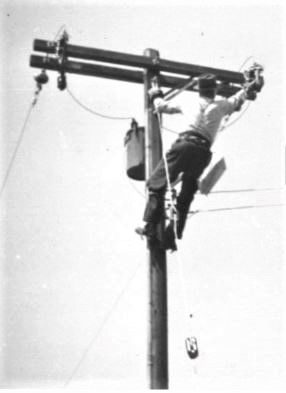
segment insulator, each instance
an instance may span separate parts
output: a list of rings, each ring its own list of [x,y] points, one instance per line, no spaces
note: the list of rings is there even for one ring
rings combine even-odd
[[[41,74],[36,75],[34,78],[37,83],[41,85],[47,83],[49,79],[47,74],[45,70],[44,69],[39,73]]]
[[[58,81],[57,85],[60,90],[62,90],[66,89],[67,86],[66,79],[65,75],[60,75],[59,77],[58,75],[57,83]]]

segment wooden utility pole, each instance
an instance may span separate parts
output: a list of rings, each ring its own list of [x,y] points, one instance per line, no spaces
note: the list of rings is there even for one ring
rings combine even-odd
[[[219,82],[218,94],[227,97],[238,91],[244,82],[244,77],[242,73],[161,59],[158,52],[153,49],[146,49],[143,56],[134,55],[92,48],[70,45],[62,39],[57,42],[35,39],[34,44],[34,51],[44,52],[47,56],[40,56],[32,55],[30,59],[30,66],[44,69],[57,71],[61,74],[70,73],[106,78],[128,82],[144,84],[146,124],[146,180],[150,177],[151,173],[162,156],[162,148],[159,125],[148,96],[148,91],[151,86],[152,77],[157,76],[160,86],[172,88],[183,85],[191,77],[196,77],[203,73],[211,73],[215,74]],[[156,245],[149,245],[148,253],[149,267],[149,313],[148,356],[149,384],[151,389],[168,389],[168,329],[167,306],[167,280],[166,251]],[[161,238],[164,227],[164,219],[162,215],[158,230],[159,235]],[[129,68],[104,66],[102,63],[114,64]],[[195,86],[190,86],[187,90],[196,91]],[[81,59],[85,62],[74,61],[69,58]],[[184,76],[182,77],[168,75],[171,73]],[[133,70],[129,67],[137,67]]]
[[[167,280],[166,251],[161,248],[156,244],[150,244],[148,255],[149,263],[149,335],[148,358],[148,366],[150,385],[151,389],[168,389],[168,329],[167,306]],[[157,115],[154,114],[154,109],[148,95],[148,91],[151,86],[151,82],[154,77],[159,78],[159,73],[155,66],[159,59],[159,52],[153,49],[146,49],[144,55],[150,57],[154,63],[154,68],[145,71],[144,80],[145,112],[147,117],[146,122],[146,180],[150,177],[156,166],[162,157],[162,147],[161,134]],[[158,226],[159,238],[162,238],[164,227],[164,218],[162,217]]]

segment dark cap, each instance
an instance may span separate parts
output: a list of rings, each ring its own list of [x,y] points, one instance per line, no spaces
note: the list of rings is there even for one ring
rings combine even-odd
[[[199,89],[213,89],[217,87],[216,78],[216,76],[212,74],[204,74],[199,77]]]

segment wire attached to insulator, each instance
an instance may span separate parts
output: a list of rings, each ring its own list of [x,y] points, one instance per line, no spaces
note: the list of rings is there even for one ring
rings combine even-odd
[[[41,74],[36,75],[34,78],[36,82],[36,89],[34,93],[34,97],[32,103],[33,106],[35,106],[37,102],[39,94],[42,89],[42,85],[48,83],[49,79],[45,69],[44,69],[39,73]]]
[[[0,197],[1,197],[3,193],[7,183],[14,163],[19,149],[24,136],[24,135],[32,110],[36,104],[38,100],[39,95],[42,89],[42,85],[47,83],[49,79],[47,74],[45,70],[44,69],[39,73],[41,74],[36,75],[34,78],[36,82],[36,89],[34,93],[34,96],[30,105],[23,125],[21,129],[20,134],[10,161],[0,190]]]

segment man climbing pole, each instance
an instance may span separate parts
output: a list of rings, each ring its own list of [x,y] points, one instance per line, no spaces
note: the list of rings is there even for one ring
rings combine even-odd
[[[218,85],[215,74],[202,74],[198,79],[198,85],[199,99],[196,107],[192,108],[193,116],[186,131],[180,134],[167,153],[165,158],[160,161],[147,182],[147,187],[149,193],[143,219],[145,223],[144,228],[137,228],[136,232],[147,237],[149,242],[158,241],[156,228],[164,209],[164,196],[167,186],[167,181],[173,182],[182,174],[181,190],[177,198],[176,207],[177,221],[174,229],[174,221],[171,220],[165,231],[165,237],[162,245],[166,249],[177,250],[174,236],[175,232],[178,239],[182,238],[184,228],[191,203],[198,188],[198,179],[209,164],[212,156],[211,147],[215,139],[223,118],[230,115],[235,111],[239,111],[247,98],[254,100],[264,85],[264,80],[261,75],[262,67],[255,63],[245,74],[246,82],[242,89],[229,98],[216,99],[216,94]],[[164,99],[162,90],[154,86],[148,93],[157,113],[178,114],[186,114],[181,106],[176,106]],[[166,166],[168,171],[166,175]]]

